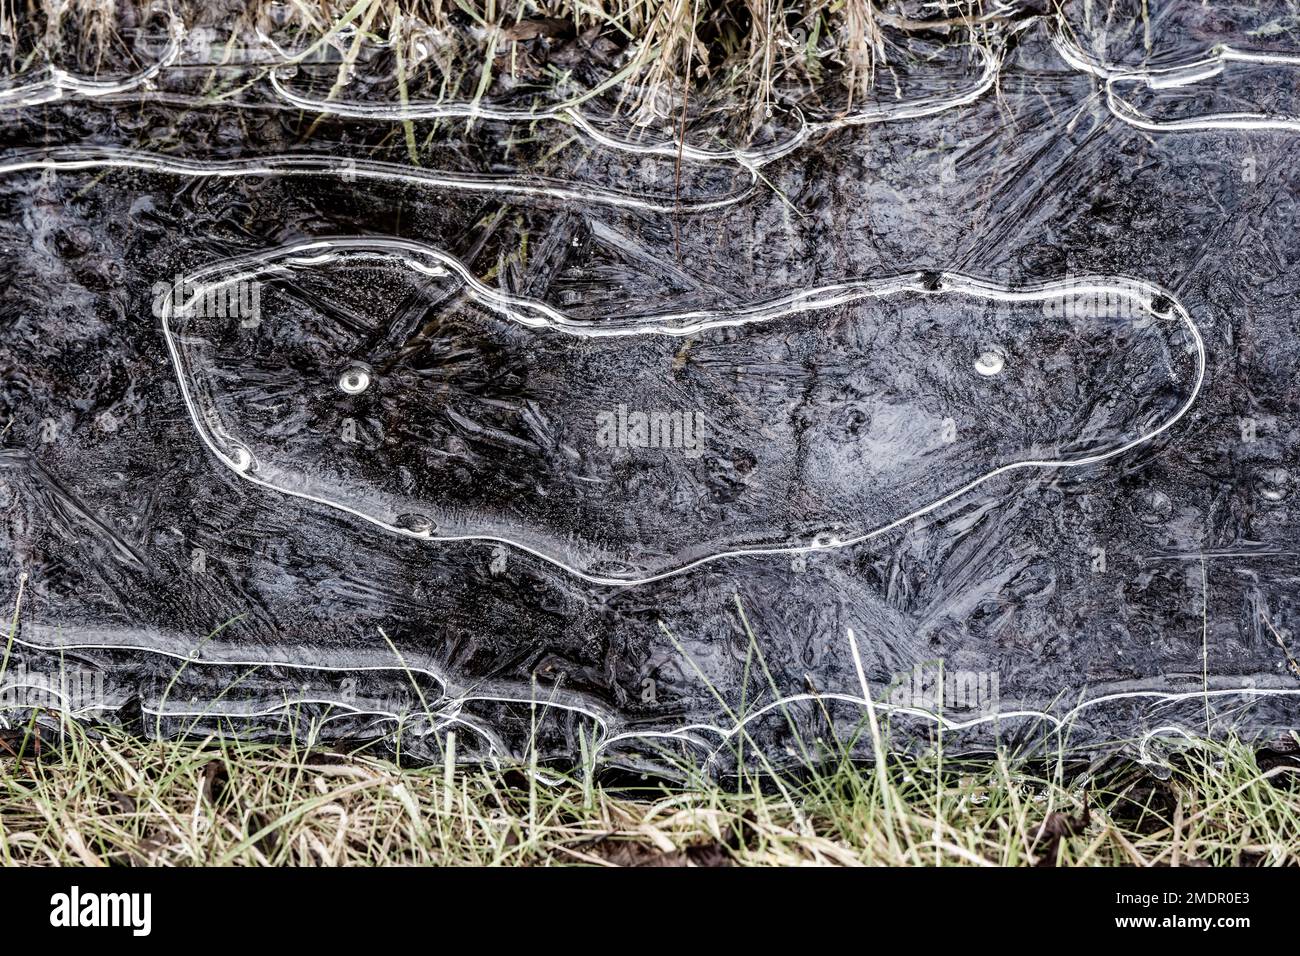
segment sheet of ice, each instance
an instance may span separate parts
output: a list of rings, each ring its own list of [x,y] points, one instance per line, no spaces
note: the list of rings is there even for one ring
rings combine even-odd
[[[459,259],[410,240],[338,239],[302,244],[207,268],[180,281],[184,299],[164,316],[164,327],[194,424],[220,463],[252,483],[364,518],[390,532],[432,541],[480,540],[521,548],[595,584],[643,584],[726,557],[854,547],[915,520],[1007,472],[1093,465],[1143,444],[1173,425],[1193,403],[1204,372],[1204,348],[1189,315],[1162,290],[1120,280],[1086,279],[1013,291],[956,275],[915,273],[827,286],[734,309],[576,319],[540,303],[487,288]]]
[[[402,734],[404,752],[437,757],[454,732],[457,759],[574,759],[585,750],[611,763],[668,773],[684,758],[723,772],[758,746],[778,763],[816,759],[817,739],[858,739],[867,692],[905,740],[921,747],[943,725],[945,749],[1126,748],[1155,761],[1188,730],[1272,739],[1298,723],[1297,373],[1290,303],[1298,293],[1294,135],[1255,124],[1154,132],[1117,120],[1095,75],[1062,55],[1060,23],[1022,11],[989,21],[999,73],[987,93],[927,116],[839,128],[761,166],[756,187],[737,157],[674,166],[661,131],[600,112],[598,131],[659,153],[605,145],[557,121],[521,141],[514,121],[409,122],[430,153],[413,173],[393,121],[286,110],[261,61],[216,71],[225,100],[202,87],[212,70],[165,70],[142,90],[6,109],[0,193],[0,365],[0,552],[16,607],[8,715],[50,701],[155,733],[222,731],[321,738]],[[435,541],[251,481],[208,448],[181,385],[199,377],[254,461],[387,514],[500,527],[567,568],[512,543]],[[1201,60],[1219,43],[1279,56],[1295,53],[1286,21],[1162,18],[1150,48],[1110,44],[1098,62],[1148,71]],[[729,557],[631,588],[624,580],[755,542],[781,546],[899,519],[1040,446],[1048,455],[1118,454],[1075,468],[1017,467],[859,544]],[[695,410],[732,423],[720,450],[601,447],[595,414]],[[177,284],[280,262],[223,303],[258,301],[256,324],[163,326]],[[1200,80],[1145,95],[1137,82],[1122,95],[1159,122],[1226,111],[1217,87]],[[923,63],[893,65],[926,96],[966,91],[982,75],[977,57],[927,75]],[[359,234],[385,254],[291,264],[285,249]],[[684,334],[664,317],[736,315],[784,299],[816,307]],[[798,106],[809,123],[835,119],[833,96],[782,105],[759,142],[779,143]],[[686,142],[699,150],[734,146],[703,109]],[[1035,296],[1015,303],[956,292],[962,276]],[[886,280],[898,292],[831,304],[818,295]],[[632,564],[603,585],[576,576],[586,560]],[[674,199],[672,211],[599,201],[607,193]],[[447,273],[420,273],[388,255],[395,242]],[[1139,295],[1041,297],[1044,283],[1116,293]],[[344,101],[383,104],[377,77]],[[770,440],[741,416],[777,411]],[[318,94],[306,57],[290,90]],[[527,188],[472,188],[485,171]],[[191,363],[179,378],[166,331]]]

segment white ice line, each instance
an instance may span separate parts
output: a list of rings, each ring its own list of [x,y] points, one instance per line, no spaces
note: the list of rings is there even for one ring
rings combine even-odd
[[[237,178],[252,176],[329,176],[350,180],[355,178],[407,183],[423,187],[537,197],[598,204],[659,213],[691,213],[719,209],[735,205],[754,193],[759,179],[753,169],[745,170],[749,180],[740,191],[719,199],[697,200],[671,198],[653,199],[594,186],[572,186],[539,177],[528,178],[431,170],[388,162],[322,156],[279,154],[265,157],[234,160],[194,160],[146,151],[98,146],[84,147],[57,147],[25,151],[0,158],[0,175],[32,170],[76,171],[121,168],[195,177]]]
[[[954,273],[938,273],[938,282],[926,282],[923,272],[893,278],[843,283],[814,288],[767,302],[735,308],[667,314],[638,320],[637,324],[614,329],[576,320],[548,306],[483,286],[454,256],[414,240],[352,237],[311,241],[216,264],[185,277],[184,288],[196,290],[180,311],[214,288],[287,269],[285,262],[296,265],[335,261],[341,250],[388,257],[422,274],[457,273],[474,293],[512,320],[531,328],[547,327],[580,336],[643,335],[690,335],[705,329],[773,320],[808,311],[906,291],[936,295],[957,293],[1004,302],[1040,301],[1060,294],[1115,294],[1150,305],[1157,298],[1169,302],[1171,316],[1184,324],[1196,348],[1196,377],[1186,401],[1163,423],[1114,448],[1073,458],[1024,460],[997,467],[932,502],[886,524],[847,538],[814,539],[808,544],[736,549],[702,557],[659,573],[633,578],[592,575],[517,540],[490,534],[441,535],[399,527],[338,502],[307,492],[283,488],[258,476],[251,460],[237,460],[217,443],[188,385],[188,368],[171,324],[176,303],[166,300],[161,324],[185,404],[198,433],[212,454],[241,478],[260,487],[342,511],[396,534],[417,540],[445,542],[476,541],[503,544],[527,553],[591,584],[626,588],[652,583],[728,558],[803,554],[855,546],[894,530],[935,511],[998,476],[1023,469],[1081,468],[1111,459],[1155,438],[1178,422],[1194,404],[1204,382],[1206,354],[1203,338],[1187,311],[1169,292],[1151,283],[1116,277],[1089,277],[1013,290]],[[210,279],[224,272],[220,282]]]
[[[1196,740],[1187,729],[1176,725],[1165,725],[1145,731],[1138,747],[1138,762],[1147,765],[1159,764],[1159,761],[1153,760],[1149,751],[1149,743],[1156,735],[1166,735],[1171,732],[1186,739],[1190,743],[1194,744]]]
[[[49,75],[46,79],[6,89],[0,89],[0,109],[12,108],[17,109],[59,101],[69,95],[94,99],[133,91],[145,86],[176,62],[180,55],[186,32],[183,24],[174,11],[169,10],[168,43],[158,61],[139,73],[115,80],[100,80],[77,75],[58,67],[48,60],[48,49],[43,71]]]
[[[1153,90],[1174,89],[1193,85],[1221,74],[1228,63],[1250,63],[1263,65],[1300,67],[1300,55],[1264,53],[1240,50],[1225,44],[1214,47],[1202,57],[1169,66],[1156,68],[1118,66],[1099,59],[1081,48],[1068,33],[1059,19],[1055,19],[1049,28],[1054,48],[1066,63],[1076,70],[1095,76],[1104,83],[1108,110],[1123,122],[1145,131],[1158,133],[1203,130],[1269,130],[1300,131],[1300,118],[1243,112],[1208,114],[1202,117],[1176,120],[1155,120],[1143,113],[1116,92],[1116,84],[1142,84]]]
[[[197,650],[185,653],[133,642],[93,640],[65,641],[56,639],[47,643],[41,643],[39,638],[62,629],[39,624],[36,628],[38,639],[30,639],[21,633],[14,635],[13,639],[16,644],[40,651],[59,649],[142,651],[180,661],[187,665],[240,667],[247,668],[282,667],[287,669],[326,672],[360,672],[405,670],[428,677],[436,682],[442,694],[448,694],[450,686],[444,676],[432,668],[417,665],[387,664],[325,664],[270,660],[229,659],[216,657],[205,657]]]
[[[595,749],[595,753],[623,740],[650,739],[675,739],[691,742],[689,735],[700,732],[715,733],[721,741],[708,757],[710,764],[732,739],[743,732],[749,723],[794,703],[832,701],[930,720],[947,732],[969,729],[980,725],[1014,719],[1039,719],[1052,723],[1058,733],[1068,727],[1077,716],[1087,709],[1118,701],[1150,699],[1168,703],[1234,696],[1257,697],[1300,697],[1300,689],[1247,687],[1179,692],[1147,691],[1128,691],[1106,694],[1084,700],[1059,716],[1047,711],[1032,709],[998,712],[962,721],[950,720],[943,715],[922,709],[872,700],[866,681],[852,629],[846,629],[846,639],[854,660],[856,676],[864,691],[862,696],[843,693],[803,693],[786,696],[770,703],[726,726],[704,723],[685,725],[673,731],[657,732],[629,732],[615,735],[605,740]],[[1176,729],[1183,733],[1188,733],[1171,725],[1146,732],[1142,746],[1149,737],[1163,729]]]
[[[1124,122],[1136,128],[1157,133],[1205,130],[1227,130],[1250,131],[1255,130],[1300,131],[1300,117],[1276,116],[1260,113],[1237,112],[1208,114],[1202,117],[1172,120],[1154,120],[1116,93],[1116,83],[1142,82],[1154,90],[1187,84],[1170,82],[1158,87],[1156,74],[1165,71],[1155,71],[1147,75],[1122,75],[1106,79],[1106,94],[1108,109]]]
[[[596,143],[611,149],[642,155],[657,155],[694,162],[733,162],[747,169],[758,169],[797,150],[815,135],[848,127],[920,118],[972,103],[991,89],[1001,68],[1002,53],[984,44],[975,45],[982,62],[981,74],[969,88],[949,95],[937,95],[913,101],[884,102],[873,108],[830,120],[808,123],[796,107],[791,114],[798,120],[797,130],[785,139],[766,147],[717,149],[699,147],[673,140],[646,144],[608,135],[573,104],[530,109],[506,108],[466,101],[389,104],[375,104],[319,99],[296,93],[283,83],[279,68],[270,70],[270,86],[282,99],[301,110],[344,118],[394,122],[436,119],[477,119],[507,122],[568,121]]]
[[[1239,687],[1235,688],[1181,692],[1134,691],[1089,698],[1059,716],[1047,711],[1032,709],[1001,711],[964,721],[955,721],[925,709],[872,700],[870,704],[863,696],[843,693],[803,693],[786,696],[768,704],[728,726],[703,723],[691,724],[672,731],[656,732],[633,731],[614,735],[596,747],[596,753],[624,740],[647,739],[675,739],[691,742],[689,735],[705,732],[717,735],[722,742],[711,751],[708,759],[711,763],[729,742],[744,731],[748,723],[795,703],[830,701],[851,704],[865,709],[869,706],[877,710],[929,720],[947,732],[957,732],[981,725],[1017,719],[1036,719],[1051,723],[1057,732],[1067,729],[1073,719],[1087,709],[1119,701],[1148,699],[1166,703],[1235,696],[1252,697],[1300,697],[1300,689]],[[1171,729],[1172,725],[1150,732]]]
[[[197,649],[188,653],[126,641],[96,640],[52,640],[43,644],[40,638],[56,633],[60,629],[42,625],[28,625],[10,637],[13,643],[40,652],[79,650],[125,651],[150,654],[182,662],[186,666],[190,665],[256,669],[275,668],[331,673],[379,672],[424,676],[436,684],[438,697],[432,703],[443,709],[459,709],[468,701],[487,701],[559,707],[585,713],[607,731],[610,717],[572,704],[564,704],[554,695],[577,696],[575,692],[556,689],[544,700],[520,694],[489,694],[476,691],[477,681],[467,686],[430,665],[411,664],[400,657],[395,663],[358,664],[306,663],[285,660],[206,657]],[[397,712],[378,711],[396,720],[403,717]],[[347,706],[340,701],[333,701],[336,706]],[[486,737],[486,731],[478,729]]]
[[[694,722],[666,731],[632,731],[609,734],[611,724],[618,722],[600,708],[557,700],[483,694],[458,696],[437,701],[442,708],[454,710],[452,716],[443,717],[440,711],[412,714],[367,710],[359,713],[383,717],[399,722],[415,717],[428,717],[433,723],[426,735],[449,723],[462,723],[485,738],[493,750],[492,734],[457,716],[464,703],[478,701],[530,704],[544,711],[552,708],[580,714],[594,721],[602,736],[592,751],[593,759],[617,743],[640,740],[677,740],[705,750],[710,746],[698,735],[711,733],[719,742],[710,751],[706,763],[712,763],[732,739],[743,733],[751,722],[800,702],[835,702],[928,720],[949,733],[1010,720],[1033,719],[1049,722],[1058,733],[1067,729],[1078,715],[1089,709],[1121,701],[1149,700],[1170,703],[1237,696],[1251,698],[1300,696],[1300,688],[1237,687],[1176,692],[1156,691],[1122,691],[1085,699],[1060,715],[1032,708],[995,712],[967,720],[952,720],[934,711],[872,699],[851,629],[846,629],[846,639],[854,660],[856,679],[863,690],[861,694],[834,692],[793,694],[781,697],[728,724]],[[67,643],[49,647],[18,639],[18,643],[44,652],[80,649],[113,649],[176,656],[154,648],[127,645]],[[283,708],[255,714],[216,712],[209,708],[202,711],[164,711],[160,716],[219,717],[266,716]],[[1140,746],[1146,760],[1146,743],[1153,735],[1170,729],[1186,735],[1187,731],[1176,725],[1166,725],[1145,731]],[[255,666],[303,666],[267,660]],[[341,701],[313,700],[317,702],[347,708]],[[396,663],[384,669],[399,673],[406,669]],[[157,708],[146,711],[157,716]]]
[[[283,83],[282,72],[299,64],[318,44],[271,67],[267,74],[271,88],[284,102],[297,109],[343,118],[392,122],[449,118],[517,122],[552,121],[570,123],[592,141],[610,149],[638,155],[657,155],[694,163],[735,163],[749,172],[753,181],[756,170],[797,150],[816,135],[855,126],[921,118],[973,103],[994,86],[1002,64],[1003,50],[988,42],[972,44],[981,61],[981,73],[969,87],[949,94],[939,94],[912,101],[882,102],[864,111],[809,124],[797,108],[791,112],[799,125],[786,139],[764,147],[711,149],[673,140],[645,144],[606,133],[574,103],[529,109],[499,107],[473,100],[398,104],[372,104],[321,99],[298,94]],[[186,30],[174,13],[169,24],[169,43],[160,61],[141,73],[122,80],[101,81],[79,77],[49,65],[50,79],[0,92],[0,107],[22,108],[60,100],[69,94],[93,98],[118,96],[144,87],[179,58]],[[206,105],[220,105],[219,97]],[[1011,32],[1024,28],[1017,24]],[[744,194],[727,202],[737,202]]]

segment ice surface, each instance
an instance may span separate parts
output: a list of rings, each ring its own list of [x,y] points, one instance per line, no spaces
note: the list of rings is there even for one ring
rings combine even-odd
[[[1205,361],[1192,319],[1163,292],[1113,280],[1086,280],[1015,292],[949,274],[913,274],[827,286],[739,308],[578,320],[534,300],[503,294],[479,283],[464,262],[410,240],[338,239],[304,244],[210,267],[180,281],[186,297],[163,322],[193,421],[216,458],[249,482],[367,519],[386,530],[426,541],[494,541],[533,553],[595,584],[642,584],[725,557],[849,548],[913,521],[1011,471],[1094,464],[1150,440],[1178,420],[1196,398]]]
[[[1065,61],[1104,80],[1107,103],[1117,118],[1151,132],[1221,129],[1300,131],[1300,59],[1293,42],[1297,16],[1284,4],[1192,4],[1168,0],[1121,0],[1103,12],[1086,3],[1068,7],[1053,28],[1055,46]]]
[[[1288,4],[1146,4],[1095,23],[1018,11],[975,28],[998,71],[986,86],[983,54],[941,53],[948,29],[891,32],[892,61],[853,123],[833,89],[783,93],[752,154],[709,103],[689,127],[681,164],[664,149],[671,132],[593,99],[588,122],[408,118],[425,164],[413,168],[395,119],[292,109],[285,95],[318,96],[324,71],[305,58],[282,76],[260,48],[221,70],[160,69],[151,86],[23,104],[7,96],[0,168],[0,364],[0,546],[18,624],[5,668],[8,714],[49,702],[155,733],[223,731],[330,738],[403,735],[403,752],[436,757],[454,732],[458,760],[579,757],[667,773],[683,758],[723,772],[759,747],[778,764],[816,759],[817,740],[858,739],[867,692],[903,741],[922,747],[942,725],[945,749],[1123,746],[1152,761],[1186,730],[1270,738],[1296,727],[1300,699],[1297,513],[1296,189],[1293,132],[1257,121],[1175,123],[1232,113],[1292,117],[1287,62],[1300,48]],[[619,410],[668,413],[668,447],[646,447],[620,424]],[[160,61],[169,39],[163,21],[140,57],[104,67],[115,84]],[[376,61],[338,101],[392,108]],[[1222,71],[1161,87],[1148,82],[1213,58]],[[688,456],[685,412],[705,421],[701,455]]]

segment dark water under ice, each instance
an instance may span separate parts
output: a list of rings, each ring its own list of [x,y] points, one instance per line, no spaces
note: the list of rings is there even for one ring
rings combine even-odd
[[[403,750],[435,758],[454,732],[457,758],[598,759],[662,772],[681,759],[729,767],[741,740],[780,763],[803,759],[823,741],[861,739],[867,691],[901,747],[944,733],[948,747],[1122,747],[1155,761],[1187,731],[1274,738],[1300,723],[1296,340],[1300,16],[1287,4],[1202,5],[1140,2],[1059,21],[1025,12],[987,27],[985,54],[953,52],[947,31],[891,37],[894,61],[847,122],[832,92],[803,93],[741,151],[710,115],[692,127],[687,151],[612,116],[601,98],[579,119],[393,115],[391,92],[362,76],[322,115],[335,68],[305,61],[269,80],[256,64],[198,69],[192,43],[143,87],[101,63],[108,91],[38,67],[0,83],[0,429],[0,554],[17,623],[4,672],[9,713],[57,693],[68,710],[168,734],[231,727],[249,735],[402,736]],[[205,102],[214,77],[238,102]],[[519,93],[499,109],[538,110]]]

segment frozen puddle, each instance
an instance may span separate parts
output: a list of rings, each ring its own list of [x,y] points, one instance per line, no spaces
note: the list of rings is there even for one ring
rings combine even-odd
[[[915,273],[839,284],[727,310],[636,315],[635,306],[590,322],[481,284],[458,260],[432,247],[397,239],[338,239],[285,247],[265,255],[219,263],[187,278],[182,305],[170,307],[163,326],[193,423],[217,461],[251,483],[358,516],[396,534],[435,542],[474,540],[511,544],[598,584],[640,584],[728,556],[803,552],[857,544],[908,524],[1004,473],[1095,464],[1155,437],[1179,419],[1194,401],[1204,373],[1204,345],[1186,310],[1161,289],[1134,281],[1092,278],[1016,291],[948,273]]]
[[[1039,14],[1003,6],[973,24],[915,26],[926,5],[880,19],[884,52],[864,89],[850,97],[833,76],[777,87],[757,129],[719,97],[604,89],[604,71],[557,83],[449,87],[427,58],[395,95],[392,47],[379,46],[335,89],[354,27],[322,46],[287,28],[211,46],[207,10],[137,24],[130,44],[102,62],[68,48],[0,80],[6,368],[0,399],[0,546],[11,582],[10,704],[113,719],[150,734],[235,733],[318,741],[378,738],[424,759],[576,760],[665,772],[682,760],[724,773],[741,762],[805,760],[803,744],[838,738],[864,754],[872,709],[913,747],[936,737],[955,752],[1130,749],[1150,761],[1185,729],[1259,739],[1296,726],[1296,356],[1286,304],[1296,297],[1296,238],[1272,195],[1285,171],[1291,118],[1300,24],[1292,5],[1119,0]],[[1111,276],[1151,276],[1173,291]]]

